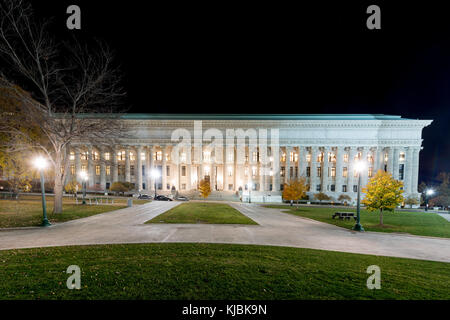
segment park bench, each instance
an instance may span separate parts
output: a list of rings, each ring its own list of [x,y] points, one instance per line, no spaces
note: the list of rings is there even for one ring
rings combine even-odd
[[[349,219],[354,218],[356,221],[356,218],[353,212],[335,212],[332,217],[334,219],[336,217],[337,217],[341,220],[348,219],[346,220],[351,220]]]

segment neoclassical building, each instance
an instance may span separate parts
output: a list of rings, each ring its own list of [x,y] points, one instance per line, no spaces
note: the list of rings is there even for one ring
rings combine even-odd
[[[309,186],[309,196],[322,191],[336,200],[343,193],[355,200],[357,189],[357,176],[354,167],[357,160],[363,160],[366,165],[361,175],[363,185],[379,170],[385,170],[404,183],[405,196],[418,197],[419,153],[422,148],[422,129],[430,124],[432,120],[407,119],[400,116],[376,114],[353,114],[306,115],[299,114],[279,115],[209,114],[205,115],[185,114],[126,114],[121,117],[127,136],[109,147],[93,145],[86,141],[75,143],[70,151],[70,171],[68,178],[79,177],[78,173],[85,171],[88,175],[88,189],[106,192],[114,181],[125,181],[134,183],[137,192],[153,194],[156,185],[157,194],[166,194],[175,190],[182,194],[196,190],[201,179],[208,179],[214,192],[232,195],[241,190],[244,201],[250,196],[253,202],[280,202],[284,182],[304,177]],[[180,132],[183,137],[190,136],[189,144],[180,145]],[[219,138],[212,146],[210,136],[223,136],[223,143]],[[244,134],[244,139],[238,139],[238,133]],[[267,135],[267,144],[262,143]]]

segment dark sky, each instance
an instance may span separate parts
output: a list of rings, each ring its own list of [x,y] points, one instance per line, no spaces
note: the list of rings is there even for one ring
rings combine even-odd
[[[407,118],[434,119],[433,125],[423,130],[424,149],[421,153],[420,181],[430,181],[441,171],[450,171],[450,131],[448,125],[450,118],[450,20],[445,7],[424,2],[414,4],[405,1],[344,3],[340,1],[316,1],[317,5],[290,6],[273,2],[268,4],[259,3],[243,6],[241,2],[210,2],[206,4],[182,3],[153,4],[149,1],[118,1],[40,0],[32,2],[40,17],[54,19],[54,30],[62,40],[74,33],[81,38],[101,38],[117,50],[118,60],[122,65],[130,112],[169,113],[175,112],[202,113],[374,113],[397,114]],[[66,9],[69,4],[78,4],[82,11],[82,31],[70,31],[65,28]],[[381,7],[382,30],[367,30],[366,25],[366,7],[374,3]]]

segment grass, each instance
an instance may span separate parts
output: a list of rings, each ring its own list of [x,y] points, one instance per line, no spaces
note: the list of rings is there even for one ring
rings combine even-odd
[[[0,200],[0,228],[21,227],[37,226],[41,224],[42,220],[42,209],[41,198],[38,196],[25,196],[18,200]],[[52,214],[53,206],[53,197],[46,197],[47,211],[48,218],[51,223],[67,221],[86,217],[101,213],[115,210],[125,208],[127,199],[114,199],[114,204],[102,205],[88,205],[84,206],[75,204],[75,201],[69,198],[64,198],[63,205],[63,214]],[[144,204],[150,202],[147,200],[134,199],[133,204]]]
[[[285,299],[450,299],[450,264],[446,263],[296,248],[246,245],[204,244],[128,244],[40,248],[0,251],[0,299],[184,299],[256,299],[260,300]],[[68,290],[65,283],[70,275],[66,273],[67,267],[75,264],[81,268],[81,290]],[[367,290],[366,282],[369,275],[366,271],[369,265],[378,265],[381,269],[381,290]]]
[[[436,213],[414,212],[383,212],[384,226],[379,226],[379,212],[371,212],[361,209],[361,223],[366,231],[406,233],[414,235],[429,236],[446,238],[450,238],[450,223]],[[349,229],[351,229],[355,223],[354,219],[348,220],[339,220],[338,218],[332,219],[332,215],[336,212],[340,211],[347,212],[357,212],[354,208],[325,208],[301,206],[297,208],[284,205],[267,205],[264,207],[284,209],[285,212],[299,216],[309,218],[323,222],[332,224]]]
[[[187,223],[196,224],[198,223],[207,224],[258,224],[254,221],[242,214],[237,210],[226,204],[202,202],[191,202],[181,204],[146,222],[147,223]]]

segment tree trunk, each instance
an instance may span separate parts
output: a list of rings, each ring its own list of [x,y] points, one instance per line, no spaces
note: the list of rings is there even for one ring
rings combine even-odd
[[[384,210],[380,209],[380,225],[383,225],[383,211]]]
[[[55,168],[54,177],[54,204],[53,213],[55,214],[62,213],[63,191],[63,185],[62,178],[63,180],[63,175],[61,171],[61,153],[57,152],[55,156],[55,165],[54,170]]]

